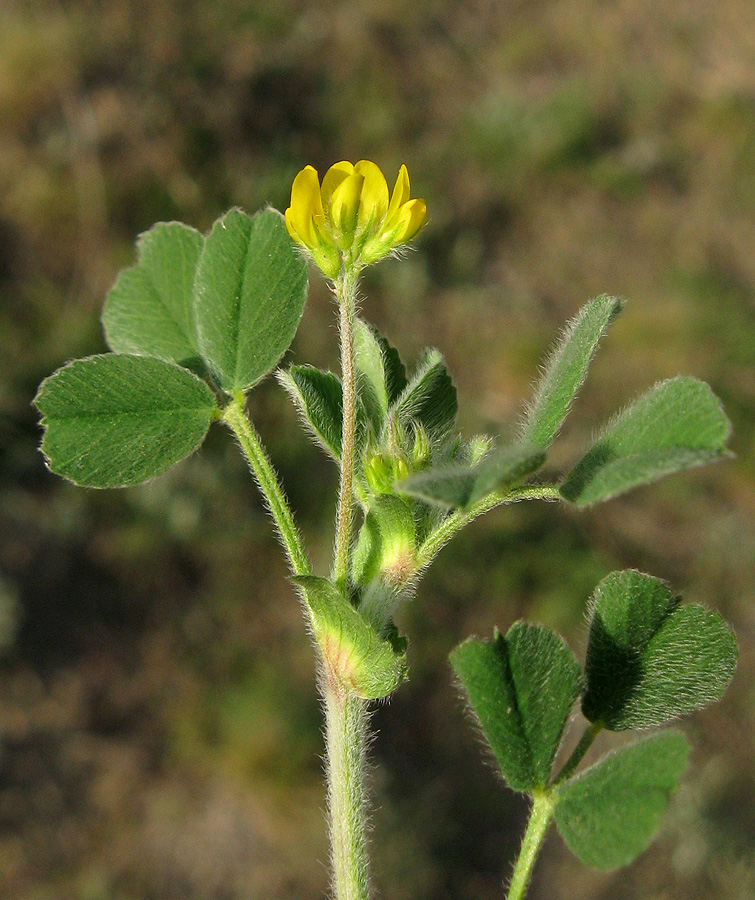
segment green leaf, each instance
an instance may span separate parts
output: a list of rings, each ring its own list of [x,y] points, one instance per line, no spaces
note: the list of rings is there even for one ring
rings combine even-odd
[[[651,736],[614,752],[558,788],[555,818],[559,831],[572,852],[585,864],[606,870],[626,865],[646,849],[660,826],[670,793],[674,791],[688,764],[689,746],[683,735],[673,730]]]
[[[457,403],[456,390],[443,362],[441,354],[436,350],[431,350],[426,353],[410,381],[393,404],[389,414],[391,418],[395,418],[401,427],[409,431],[415,423],[422,427],[434,445],[441,446],[447,442],[454,428],[458,408]]]
[[[359,396],[369,421],[375,434],[379,435],[389,408],[405,388],[407,383],[405,370],[398,353],[374,327],[358,317],[354,320],[355,366],[359,388]]]
[[[520,484],[544,463],[546,456],[545,451],[533,446],[516,444],[490,453],[476,465],[454,464],[431,468],[398,483],[396,490],[435,505],[454,508],[464,508],[494,491],[505,493]]]
[[[195,282],[195,312],[201,352],[221,388],[228,394],[250,388],[272,370],[291,344],[303,311],[307,289],[307,263],[295,250],[281,215],[272,209],[261,211],[251,218],[240,210],[233,209],[217,220],[207,238],[199,261]]]
[[[350,603],[346,595],[327,579],[314,576],[301,576],[294,579],[301,592],[308,611],[313,632],[330,674],[338,679],[342,685],[364,699],[380,699],[392,693],[406,676],[406,657],[401,645],[390,637],[383,639]]]
[[[398,492],[432,504],[448,508],[462,508],[468,504],[474,488],[476,476],[476,468],[463,464],[452,464],[431,468],[396,483],[395,488]]]
[[[521,444],[516,444],[492,452],[478,464],[475,485],[468,502],[472,503],[494,491],[504,493],[521,483],[545,462],[546,454],[541,448]]]
[[[193,312],[193,287],[196,268],[204,242],[201,234],[194,229],[177,222],[158,224],[140,236],[137,245],[138,261],[135,266],[123,270],[108,295],[103,311],[102,320],[108,345],[116,353],[150,356],[194,368],[202,369]]]
[[[668,474],[726,456],[726,444],[731,428],[720,403],[707,384],[688,377],[679,377],[657,384],[607,424],[591,448],[566,478],[560,490],[564,498],[580,506],[594,504]]]
[[[341,457],[342,425],[343,416],[342,407],[342,389],[340,380],[332,373],[319,370],[311,366],[293,366],[289,369],[278,373],[278,380],[289,394],[316,441],[338,462]]]
[[[521,440],[546,449],[555,439],[586,376],[589,365],[606,330],[621,310],[623,304],[618,299],[603,295],[586,304],[575,317],[568,323],[548,357],[537,385],[534,397],[527,409],[521,432]]]
[[[148,357],[108,354],[75,361],[57,371],[43,382],[34,402],[43,416],[45,431],[42,448],[51,471],[83,486],[103,488],[133,485],[160,474],[193,452],[202,442],[217,408],[214,396],[206,384],[189,371],[171,363]]]
[[[585,717],[612,730],[650,727],[689,713],[720,698],[734,673],[737,657],[736,639],[719,614],[696,605],[681,606],[666,584],[658,579],[632,570],[610,573],[597,587],[591,603],[591,618],[586,663],[587,686],[582,705]]]
[[[373,334],[381,349],[387,396],[389,406],[395,402],[407,386],[407,379],[406,370],[398,352],[380,332],[373,327]]]
[[[546,628],[520,622],[514,624],[505,637],[496,634],[492,642],[469,639],[456,648],[450,655],[451,662],[464,687],[473,711],[509,785],[516,790],[526,792],[548,784],[552,765],[568,715],[581,690],[580,669],[571,651],[559,636]]]

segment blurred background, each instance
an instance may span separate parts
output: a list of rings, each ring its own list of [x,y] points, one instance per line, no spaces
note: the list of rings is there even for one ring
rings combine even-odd
[[[98,313],[119,269],[134,262],[134,239],[158,220],[179,219],[204,230],[229,206],[286,208],[292,177],[304,165],[368,157],[392,178],[406,161],[416,195],[428,199],[429,223],[409,256],[368,271],[364,311],[413,363],[425,344],[441,347],[457,383],[463,431],[506,432],[557,329],[590,297],[606,291],[630,301],[604,343],[551,462],[555,469],[576,458],[595,424],[656,380],[686,372],[710,381],[733,421],[736,459],[685,473],[585,513],[549,504],[521,504],[489,514],[446,547],[399,623],[410,638],[410,680],[374,716],[373,766],[375,883],[389,900],[493,900],[518,846],[525,810],[484,760],[464,714],[445,658],[457,641],[525,616],[561,630],[579,655],[585,650],[584,603],[598,580],[614,568],[634,566],[670,580],[686,599],[718,607],[737,630],[742,655],[738,673],[724,701],[683,724],[695,748],[692,769],[672,804],[661,838],[629,870],[601,875],[582,868],[552,834],[536,871],[531,900],[743,900],[755,896],[755,414],[755,5],[749,0],[712,3],[582,0],[352,0],[323,4],[304,0],[2,0],[0,32],[0,897],[9,900],[301,900],[322,895],[327,886],[320,722],[311,651],[281,555],[243,461],[225,432],[214,428],[202,451],[150,485],[126,491],[84,491],[48,474],[37,448],[41,433],[31,402],[40,380],[68,359],[105,350]],[[302,435],[283,392],[268,378],[251,399],[252,414],[280,471],[316,561],[323,567],[330,549],[335,469]],[[310,300],[290,358],[333,368],[337,364],[333,310],[321,277],[312,273]]]

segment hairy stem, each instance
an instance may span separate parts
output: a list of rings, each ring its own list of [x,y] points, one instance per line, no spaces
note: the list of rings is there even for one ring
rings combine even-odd
[[[307,575],[311,573],[311,567],[299,532],[277,476],[258,435],[245,411],[243,397],[240,393],[225,409],[222,414],[222,419],[233,431],[244,455],[248,462],[276,526],[280,538],[286,552],[290,568],[294,575]]]
[[[526,893],[534,864],[555,808],[555,804],[548,792],[542,791],[533,795],[533,802],[527,827],[523,839],[519,854],[511,879],[507,896],[507,900],[522,900]]]
[[[505,494],[494,492],[481,499],[465,510],[459,509],[449,515],[428,537],[419,549],[417,555],[418,569],[426,566],[450,539],[477,517],[501,505],[524,500],[538,499],[547,500],[559,500],[560,496],[557,485],[530,485],[514,489]]]
[[[339,305],[339,330],[341,350],[341,369],[343,404],[341,455],[341,468],[332,577],[335,582],[342,586],[346,584],[349,572],[353,510],[353,482],[356,416],[356,390],[354,366],[354,340],[353,327],[356,304],[356,295],[359,272],[355,267],[344,267],[333,288]]]
[[[599,723],[591,723],[585,730],[577,745],[559,773],[555,780],[555,784],[559,784],[567,779],[572,775],[594,741],[597,734],[601,731],[603,726]]]
[[[326,717],[326,763],[328,790],[328,814],[331,842],[331,856],[334,900],[367,900],[369,895],[366,829],[367,819],[364,780],[368,718],[367,701],[328,684],[324,690],[324,702]]]

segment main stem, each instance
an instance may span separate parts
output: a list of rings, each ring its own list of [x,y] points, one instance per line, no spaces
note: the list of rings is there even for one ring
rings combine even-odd
[[[341,586],[346,586],[349,574],[353,509],[353,482],[356,418],[356,390],[354,364],[354,321],[359,270],[354,267],[344,267],[334,284],[334,290],[339,307],[339,327],[341,351],[342,406],[343,411],[341,451],[341,473],[339,490],[332,579]]]
[[[335,900],[367,900],[369,895],[366,829],[366,801],[364,779],[367,733],[367,702],[353,694],[344,692],[329,684],[323,692],[326,716],[327,777],[328,787],[328,815],[330,832],[333,890]]]
[[[367,900],[369,895],[366,829],[367,823],[364,777],[367,737],[367,703],[338,682],[333,674],[325,671],[323,675],[323,693],[326,721],[326,768],[334,900]],[[341,465],[334,552],[331,576],[336,585],[347,588],[351,561],[354,468],[357,397],[354,358],[354,322],[359,269],[345,265],[333,286],[339,308],[339,329],[341,354],[342,406]]]
[[[507,896],[507,900],[521,900],[525,896],[535,861],[555,808],[554,802],[547,792],[543,791],[534,795],[530,816],[518,857],[511,879]]]
[[[334,896],[335,900],[369,900],[366,829],[366,802],[364,782],[368,719],[367,702],[337,682],[335,674],[325,670],[327,663],[323,659],[323,699],[326,723],[326,769]],[[350,564],[353,505],[353,481],[356,423],[356,390],[354,364],[354,321],[359,269],[345,267],[333,287],[339,304],[343,408],[341,470],[332,577],[337,584],[347,587]],[[294,575],[309,575],[311,567],[291,511],[278,479],[244,407],[243,395],[238,394],[223,411],[222,419],[232,429],[249,464],[274,520]]]

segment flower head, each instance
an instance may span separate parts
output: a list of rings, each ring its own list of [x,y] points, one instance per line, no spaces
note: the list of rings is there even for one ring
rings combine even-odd
[[[344,160],[330,167],[320,183],[317,171],[309,165],[297,174],[292,186],[291,203],[285,214],[286,227],[292,238],[308,250],[314,261],[327,277],[335,278],[340,271],[342,262],[346,265],[368,265],[384,257],[416,236],[426,222],[427,214],[425,200],[410,198],[410,184],[406,166],[402,165],[391,196],[384,175],[375,163],[363,159],[354,165]]]

